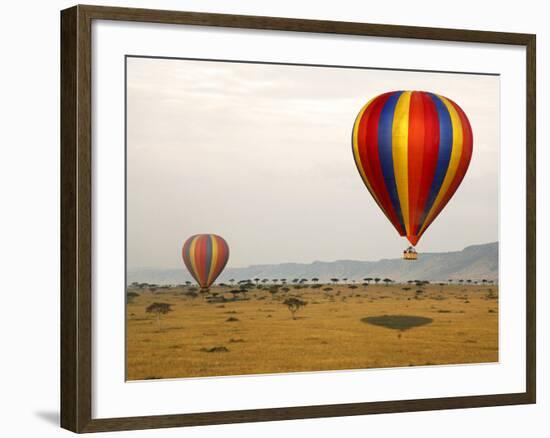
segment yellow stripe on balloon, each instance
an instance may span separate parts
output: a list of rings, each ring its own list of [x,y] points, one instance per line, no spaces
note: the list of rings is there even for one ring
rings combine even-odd
[[[193,271],[194,274],[197,275],[197,272],[195,260],[195,249],[196,243],[198,239],[198,236],[195,236],[192,241],[190,245],[189,253],[190,255],[190,259]]]
[[[395,108],[392,129],[392,154],[395,178],[397,189],[403,220],[406,230],[406,235],[410,234],[409,207],[408,172],[408,145],[409,115],[411,91],[404,91],[399,98]]]
[[[210,235],[209,238],[211,239],[212,247],[212,252],[211,261],[209,269],[208,278],[207,283],[210,284],[212,280],[212,277],[214,272],[214,268],[217,262],[218,254],[218,245],[217,240],[214,236]]]
[[[451,155],[449,165],[443,182],[436,198],[425,220],[419,233],[419,235],[423,233],[427,225],[429,225],[442,200],[454,179],[459,165],[463,149],[463,135],[462,124],[459,116],[453,105],[444,97],[437,95],[445,105],[449,113],[451,120],[453,136]]]
[[[373,98],[366,103],[362,108],[359,113],[356,119],[353,130],[353,150],[355,161],[362,177],[362,178],[375,201],[384,213],[387,215],[385,211],[377,197],[367,177],[365,172],[360,158],[358,136],[359,126],[364,113],[375,98]]]

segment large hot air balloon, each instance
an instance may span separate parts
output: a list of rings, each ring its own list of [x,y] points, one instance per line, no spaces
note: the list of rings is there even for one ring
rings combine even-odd
[[[360,111],[354,124],[352,142],[355,162],[365,184],[375,201],[401,236],[405,236],[414,247],[423,234],[449,201],[462,181],[469,165],[472,154],[473,138],[471,127],[467,117],[462,109],[450,99],[433,93],[420,91],[393,91],[378,96],[369,101]],[[416,251],[410,246],[403,255],[407,259],[416,259]]]
[[[229,248],[225,240],[220,236],[213,234],[198,234],[187,239],[182,248],[182,258],[188,270],[199,285],[202,291],[207,291],[225,267],[229,257]]]

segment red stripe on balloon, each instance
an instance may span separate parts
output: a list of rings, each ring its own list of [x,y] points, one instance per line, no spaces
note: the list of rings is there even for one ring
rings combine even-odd
[[[221,238],[221,242],[223,245],[224,250],[223,255],[223,257],[220,257],[220,261],[221,261],[219,270],[219,274],[224,269],[228,261],[230,252],[227,244],[225,240]]]
[[[219,274],[219,266],[221,258],[220,256],[223,250],[223,245],[220,238],[216,235],[212,235],[211,237],[214,242],[215,240],[217,248],[216,253],[216,257],[212,256],[211,271],[209,277],[210,278],[212,278],[212,283],[215,279]]]
[[[460,185],[466,173],[470,163],[473,149],[473,135],[470,124],[463,110],[454,102],[447,98],[456,110],[459,116],[461,122],[463,138],[461,155],[455,176],[450,185],[441,202],[430,220],[424,230],[424,232],[440,213],[450,200]]]
[[[417,234],[422,225],[421,221],[433,182],[437,166],[440,139],[438,114],[434,102],[426,92],[421,92],[424,111],[424,137],[423,160],[422,170],[419,185],[419,193],[416,206],[415,229],[413,235]]]
[[[387,100],[394,92],[383,94],[374,100],[364,113],[359,126],[358,147],[361,164],[374,192],[375,192],[387,217],[401,235],[405,234],[400,224],[397,214],[392,205],[383,175],[378,150],[378,126],[381,112]]]
[[[198,281],[201,287],[206,287],[206,281],[207,283],[206,275],[206,271],[207,267],[205,266],[206,262],[206,248],[208,236],[200,235],[197,239],[195,246],[194,256],[196,271],[197,271]]]
[[[217,245],[217,254],[213,270],[214,269],[212,277],[212,283],[216,279],[223,269],[224,269],[228,259],[229,252],[228,247],[224,239],[219,236],[214,235],[213,237],[216,241]]]
[[[420,194],[420,184],[423,172],[424,151],[425,149],[424,104],[421,93],[415,91],[411,93],[409,112],[408,139],[408,167],[409,211],[409,229],[410,235],[416,235],[416,225],[418,222],[418,201]]]
[[[358,161],[356,165],[361,168],[365,176],[365,185],[379,207],[386,217],[391,222],[390,216],[383,206],[370,178],[372,172],[369,161],[366,157],[366,151],[365,147],[367,135],[367,126],[369,118],[373,111],[373,105],[376,100],[375,98],[365,110],[357,123],[358,124],[357,139],[357,148],[359,156]]]
[[[463,178],[470,163],[473,151],[473,133],[468,119],[466,115],[460,106],[453,101],[448,99],[457,111],[459,115],[461,122],[463,130],[463,151],[462,158],[464,158],[464,162],[461,162],[458,170],[461,174]]]
[[[385,215],[386,213],[382,208],[377,197],[372,188],[371,183],[367,176],[366,169],[366,165],[367,167],[369,162],[363,163],[361,159],[361,150],[364,146],[366,135],[366,127],[370,114],[372,113],[373,101],[371,101],[360,116],[358,115],[354,124],[354,131],[357,126],[357,137],[356,141],[357,145],[357,154],[355,151],[355,143],[351,142],[354,149],[354,159],[356,166],[358,169],[361,177],[365,184],[365,186],[374,199],[377,204],[382,210]]]

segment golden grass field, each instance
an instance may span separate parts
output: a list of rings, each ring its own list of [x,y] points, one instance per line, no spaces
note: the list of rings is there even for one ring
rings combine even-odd
[[[498,362],[498,287],[494,285],[447,285],[430,284],[419,288],[413,284],[371,285],[350,289],[349,285],[324,285],[317,289],[308,287],[277,293],[272,297],[269,292],[253,288],[243,295],[247,300],[231,301],[230,289],[216,286],[209,291],[230,300],[222,303],[209,303],[204,295],[193,298],[185,295],[186,287],[160,289],[154,292],[144,288],[128,288],[128,292],[139,293],[127,304],[127,380],[333,370],[447,364]],[[407,315],[431,318],[434,322],[402,331],[362,322],[363,318],[384,315]],[[155,302],[171,304],[172,311],[160,316],[160,330],[155,314],[145,312],[146,307]],[[283,301],[291,296],[307,301],[307,305],[298,311],[294,320]],[[329,286],[333,291],[322,291]]]

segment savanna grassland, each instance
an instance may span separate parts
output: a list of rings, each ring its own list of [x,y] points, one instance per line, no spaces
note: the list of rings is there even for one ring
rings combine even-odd
[[[201,295],[193,286],[153,287],[146,285],[133,285],[127,289],[127,374],[128,380],[353,369],[406,366],[498,362],[498,286],[491,284],[429,284],[421,283],[377,285],[345,284],[302,284],[275,286],[250,283],[239,289],[232,286],[215,286]]]

